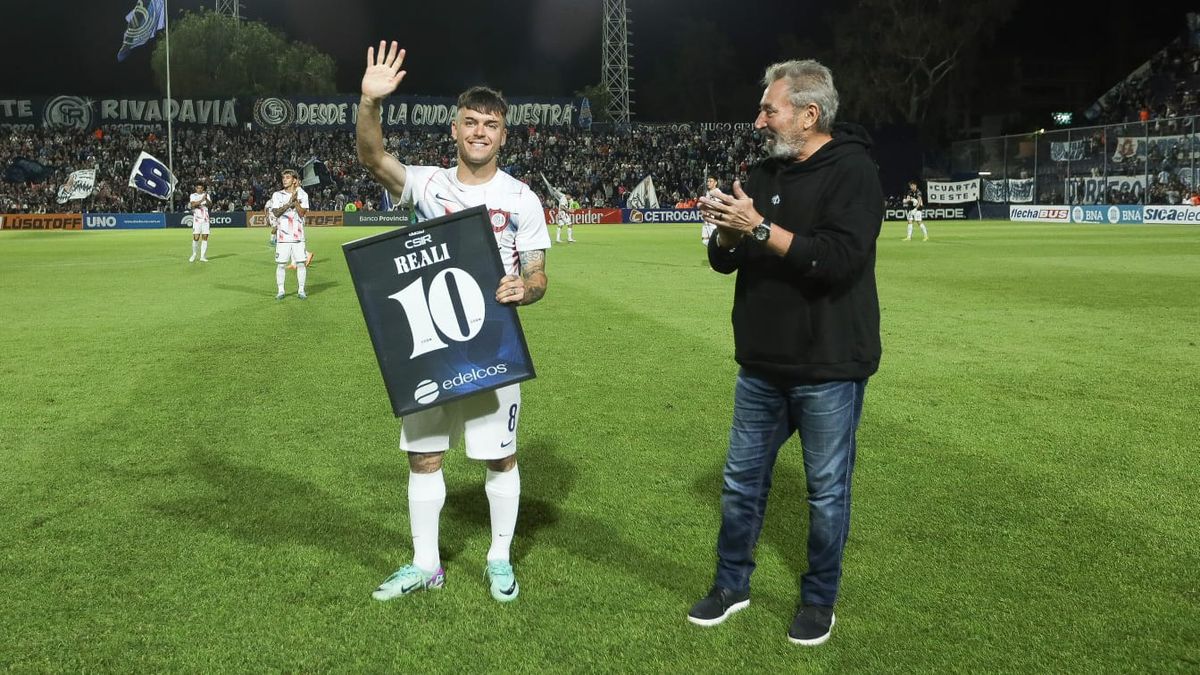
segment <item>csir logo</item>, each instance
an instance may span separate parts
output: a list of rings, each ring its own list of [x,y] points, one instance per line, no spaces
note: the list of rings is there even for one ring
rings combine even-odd
[[[418,403],[425,404],[431,403],[438,398],[440,391],[437,383],[427,379],[420,382],[414,392],[414,398]]]
[[[408,249],[418,248],[432,241],[431,235],[425,234],[405,241],[404,246]]]
[[[49,128],[63,128],[86,129],[90,126],[92,117],[91,102],[76,96],[58,96],[47,103],[44,110],[44,125]]]
[[[268,127],[289,126],[295,118],[295,109],[291,102],[285,99],[271,97],[258,100],[255,105],[253,115],[256,121],[263,126]]]

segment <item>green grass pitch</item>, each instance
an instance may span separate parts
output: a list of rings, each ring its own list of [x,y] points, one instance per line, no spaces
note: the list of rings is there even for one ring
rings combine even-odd
[[[796,648],[785,640],[805,559],[803,468],[795,439],[781,452],[749,608],[717,628],[699,629],[683,617],[710,584],[734,373],[729,315],[734,280],[707,269],[696,226],[578,226],[576,245],[557,245],[548,253],[549,294],[520,312],[539,377],[525,385],[519,445],[524,494],[514,553],[523,593],[511,606],[493,602],[481,574],[489,537],[482,467],[452,452],[447,461],[448,498],[441,522],[446,589],[380,604],[369,592],[409,555],[405,459],[339,244],[379,229],[312,230],[309,299],[274,299],[274,273],[264,231],[213,230],[209,264],[190,263],[187,231],[0,232],[0,669],[21,671],[982,672],[1197,671],[1200,662],[1200,228],[932,222],[930,242],[902,242],[903,224],[886,224],[877,255],[885,355],[867,391],[846,567],[833,640],[817,649]]]

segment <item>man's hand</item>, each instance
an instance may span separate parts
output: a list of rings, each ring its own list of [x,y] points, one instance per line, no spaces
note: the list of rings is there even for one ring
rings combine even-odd
[[[373,46],[368,49],[367,62],[367,67],[363,77],[361,87],[363,96],[377,100],[382,100],[395,91],[407,72],[401,69],[407,51],[399,48],[396,41],[391,42],[390,46],[385,55],[386,41],[380,41],[378,54]]]
[[[522,277],[515,275],[507,275],[501,279],[500,283],[495,296],[497,301],[503,304],[521,304],[525,297],[525,285]]]
[[[699,206],[704,222],[716,225],[726,241],[738,239],[749,233],[765,219],[754,207],[753,200],[742,189],[739,181],[734,181],[732,196],[715,189],[711,196],[700,197]]]

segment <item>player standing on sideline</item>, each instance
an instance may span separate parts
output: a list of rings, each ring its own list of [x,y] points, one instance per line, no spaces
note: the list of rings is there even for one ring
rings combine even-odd
[[[192,252],[188,262],[195,262],[197,255],[197,246],[199,242],[200,262],[209,262],[206,256],[210,229],[210,221],[209,208],[212,203],[211,197],[207,191],[205,182],[196,182],[195,191],[189,198],[189,207],[192,211]]]
[[[298,284],[298,298],[307,299],[305,287],[307,273],[304,220],[310,205],[308,195],[301,187],[298,175],[293,169],[287,169],[280,173],[283,189],[274,193],[267,204],[268,213],[275,218],[276,250],[276,264],[277,300],[281,300],[285,295],[286,266],[289,262],[296,265],[296,273]]]
[[[571,195],[559,189],[556,193],[558,205],[556,216],[557,229],[556,234],[556,242],[561,243],[561,235],[563,227],[566,226],[568,231],[568,243],[574,243],[573,232],[573,223],[570,212],[571,204],[572,200]]]
[[[706,222],[702,223],[701,240],[704,246],[707,248],[711,237],[716,231],[716,226]],[[706,177],[706,188],[704,196],[712,198],[718,190],[718,179],[714,176],[710,175]]]
[[[551,246],[541,202],[528,186],[497,168],[497,156],[507,137],[505,122],[507,104],[499,92],[485,87],[471,87],[460,95],[450,131],[457,148],[457,165],[449,168],[406,165],[385,151],[380,116],[382,101],[395,90],[407,73],[401,69],[406,53],[395,41],[368,50],[357,124],[357,155],[364,166],[400,203],[411,202],[421,222],[481,204],[487,206],[506,275],[500,279],[495,295],[497,302],[524,306],[539,301],[546,291],[545,250]],[[510,560],[510,547],[519,509],[520,481],[515,455],[520,403],[518,383],[408,415],[401,421],[400,448],[409,454],[408,507],[414,551],[413,560],[384,580],[371,596],[377,600],[388,600],[428,588],[441,588],[445,580],[438,545],[439,515],[447,494],[441,466],[452,436],[464,435],[467,458],[486,461],[487,471],[484,488],[489,502],[492,535],[486,568],[492,596],[500,602],[514,601],[520,592]]]
[[[919,225],[924,237],[923,241],[928,241],[929,237],[926,227],[923,222],[923,210],[924,203],[923,196],[915,181],[909,181],[909,190],[904,199],[905,206],[909,207],[907,214],[907,233],[904,241],[911,240],[914,219]]]

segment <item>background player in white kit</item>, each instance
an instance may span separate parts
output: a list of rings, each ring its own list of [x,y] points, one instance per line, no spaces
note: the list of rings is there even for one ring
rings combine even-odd
[[[706,222],[702,223],[701,240],[707,250],[710,238],[716,230],[716,225]],[[718,191],[718,179],[714,176],[710,175],[706,177],[706,187],[704,196],[714,198],[714,193]]]
[[[567,193],[561,190],[556,193],[558,208],[556,212],[556,220],[557,224],[556,237],[556,241],[561,243],[561,235],[564,225],[567,229],[568,235],[568,243],[574,243],[573,230],[573,223],[570,212],[572,197]]]
[[[297,172],[288,168],[281,173],[283,189],[275,192],[266,204],[269,215],[275,218],[276,250],[275,260],[277,264],[276,274],[277,290],[276,300],[285,297],[285,283],[287,266],[289,262],[295,265],[298,285],[297,296],[301,299],[307,299],[305,288],[307,272],[304,224],[304,220],[310,205],[308,195],[301,187]]]
[[[915,181],[909,181],[909,190],[904,199],[904,205],[909,208],[907,215],[907,233],[904,241],[911,241],[914,219],[922,231],[925,242],[929,239],[928,232],[923,222],[923,210],[924,203],[923,196]]]
[[[448,168],[405,165],[385,151],[379,112],[383,100],[395,90],[407,72],[401,69],[406,53],[394,42],[369,49],[357,124],[357,151],[361,162],[391,195],[401,195],[399,203],[412,202],[419,220],[426,220],[481,204],[487,205],[506,276],[499,280],[496,301],[515,305],[532,304],[543,296],[548,282],[544,271],[545,251],[551,246],[540,199],[527,186],[497,168],[497,155],[506,141],[505,115],[508,106],[498,91],[474,86],[460,95],[450,133],[456,142],[458,165]],[[452,437],[464,436],[467,457],[487,462],[485,490],[489,503],[492,534],[486,569],[492,596],[500,602],[515,600],[520,590],[510,560],[510,547],[518,513],[520,481],[515,455],[521,391],[516,384],[492,391],[483,392],[403,418],[399,447],[409,454],[408,506],[414,549],[413,561],[388,577],[371,595],[378,600],[388,600],[427,588],[441,588],[445,579],[438,547],[438,523],[446,492],[441,466]]]
[[[199,244],[200,262],[209,262],[206,256],[210,229],[210,219],[209,208],[212,202],[211,197],[206,189],[206,184],[198,181],[195,185],[195,192],[190,195],[189,202],[189,207],[192,211],[192,251],[188,262],[195,262],[197,255],[197,248]]]

